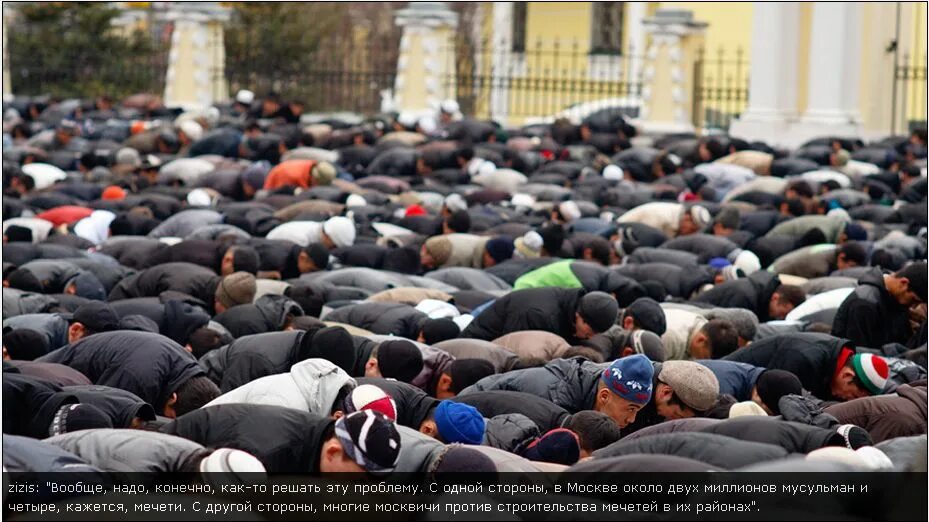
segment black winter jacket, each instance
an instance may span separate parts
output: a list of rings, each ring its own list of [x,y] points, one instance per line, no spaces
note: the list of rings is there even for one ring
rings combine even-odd
[[[191,354],[178,344],[161,335],[145,332],[120,330],[92,335],[41,357],[38,361],[65,364],[84,374],[95,384],[119,388],[133,393],[155,408],[156,413],[161,414],[168,399],[182,384],[191,378],[203,375],[204,371]]]
[[[859,285],[840,305],[833,323],[832,335],[847,339],[856,345],[877,348],[889,343],[907,344],[911,334],[907,311],[887,290],[884,283],[883,274],[879,268],[873,268],[858,280]]]
[[[847,349],[854,353],[856,348],[846,340],[825,334],[813,333],[797,333],[773,336],[753,343],[746,347],[735,351],[722,359],[742,362],[769,369],[779,369],[792,372],[797,376],[804,388],[822,400],[832,400],[831,382],[843,349]]]
[[[491,341],[509,333],[524,330],[544,330],[565,338],[570,345],[580,344],[575,337],[575,315],[580,299],[586,292],[581,289],[549,288],[526,289],[514,291],[496,300],[493,304],[478,315],[462,333],[459,337],[480,339]]]
[[[199,409],[188,413],[162,426],[161,432],[182,437],[208,447],[224,447],[238,449],[248,452],[262,462],[269,473],[310,473],[319,471],[320,451],[327,437],[332,436],[333,420],[290,408],[266,405],[242,404],[224,404]]]
[[[766,271],[758,271],[743,279],[739,279],[722,283],[695,298],[695,302],[709,303],[717,307],[732,308],[744,308],[755,313],[761,323],[771,319],[769,315],[769,306],[771,298],[777,288],[781,284],[777,275]]]

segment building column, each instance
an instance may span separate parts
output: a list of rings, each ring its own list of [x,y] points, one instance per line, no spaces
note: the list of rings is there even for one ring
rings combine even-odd
[[[854,2],[815,2],[813,8],[813,18],[811,27],[808,96],[808,106],[801,120],[805,123],[821,125],[857,126],[860,120],[858,109],[858,70],[860,58],[860,34],[861,30],[860,5]]]
[[[223,23],[229,19],[230,15],[227,9],[220,6],[218,2],[175,3],[170,10],[162,15],[163,19],[174,22],[166,77],[164,98],[166,106],[193,109],[209,107],[215,102],[224,101],[228,98],[228,89],[225,78],[225,60],[223,30]]]
[[[411,2],[407,8],[397,11],[395,20],[397,25],[403,29],[394,88],[394,100],[397,111],[420,113],[435,110],[443,99],[456,99],[454,32],[457,27],[457,14],[447,8],[443,2]]]
[[[684,10],[669,10],[659,9],[654,17],[644,20],[645,30],[652,38],[646,54],[646,64],[643,74],[642,107],[640,117],[647,132],[692,132],[694,128],[691,116],[694,97],[694,65],[697,55],[703,44],[706,23],[693,21],[692,12]]]
[[[749,106],[739,119],[738,123],[753,122],[781,123],[797,119],[797,95],[796,82],[789,80],[796,75],[798,52],[800,6],[798,2],[777,3],[773,2],[754,2],[753,7]]]
[[[628,19],[626,26],[629,30],[628,41],[628,52],[630,52],[630,63],[628,75],[628,80],[634,83],[638,83],[642,70],[642,65],[646,44],[646,34],[644,25],[644,21],[647,15],[647,2],[626,2],[626,15]]]
[[[513,2],[492,2],[493,24],[493,33],[490,46],[491,62],[489,69],[490,87],[490,119],[506,124],[508,115],[509,90],[502,81],[494,81],[498,77],[506,77],[507,74],[512,73],[511,58],[513,23]],[[482,69],[482,73],[486,71]]]

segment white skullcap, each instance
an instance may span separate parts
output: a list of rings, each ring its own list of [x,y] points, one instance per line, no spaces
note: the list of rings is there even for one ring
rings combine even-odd
[[[397,118],[397,122],[401,124],[403,127],[410,128],[414,127],[417,123],[417,118],[415,114],[407,112],[401,112]]]
[[[471,322],[473,321],[474,317],[470,314],[462,314],[462,315],[452,318],[452,321],[458,326],[461,331],[464,331]]]
[[[736,257],[733,265],[747,275],[749,275],[761,269],[760,259],[752,252],[748,250],[742,250]]]
[[[354,243],[356,233],[355,226],[352,220],[346,217],[333,217],[323,223],[323,231],[332,241],[339,248],[350,246]]]
[[[702,228],[706,226],[711,222],[712,218],[708,210],[700,205],[695,205],[690,208],[690,214],[693,220],[698,227]]]
[[[459,194],[454,193],[447,196],[444,200],[444,204],[449,210],[453,212],[463,210],[467,210],[468,205],[465,199]]]
[[[732,405],[729,412],[728,418],[734,418],[744,416],[767,416],[767,413],[759,405],[752,401],[744,401]]]
[[[179,128],[191,141],[195,141],[199,140],[202,136],[203,130],[202,126],[198,123],[194,121],[190,120],[185,120],[180,124]]]
[[[431,319],[450,318],[458,317],[461,314],[455,306],[447,302],[434,299],[424,299],[417,304],[416,309],[425,314]]]
[[[238,91],[235,97],[235,101],[242,104],[247,105],[251,105],[255,98],[255,93],[247,89],[243,89]]]
[[[582,216],[581,212],[577,204],[573,201],[569,201],[561,202],[558,206],[558,209],[561,215],[569,222],[574,222]]]
[[[422,132],[428,134],[434,132],[437,128],[437,123],[433,117],[429,116],[424,116],[418,120],[418,125]]]
[[[186,199],[189,205],[194,206],[212,206],[213,202],[213,199],[209,192],[201,188],[197,188],[189,192]]]
[[[497,170],[496,166],[493,162],[489,161],[484,161],[480,166],[478,170],[478,176],[484,176],[492,174]]]
[[[440,105],[440,110],[445,113],[449,114],[453,114],[457,113],[460,109],[458,102],[452,99],[448,99],[443,101]]]
[[[518,193],[513,195],[510,201],[513,206],[533,207],[536,203],[536,199],[529,194],[523,193]]]
[[[607,165],[603,170],[602,175],[605,179],[612,180],[620,180],[624,179],[624,172],[622,168],[616,165]]]
[[[366,206],[367,202],[363,196],[356,194],[350,194],[346,200],[346,207],[353,207]]]

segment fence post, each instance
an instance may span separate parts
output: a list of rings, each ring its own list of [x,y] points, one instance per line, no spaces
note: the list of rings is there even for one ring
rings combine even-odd
[[[647,34],[652,38],[646,53],[643,83],[641,119],[646,132],[691,132],[695,129],[690,117],[695,95],[694,65],[703,42],[706,23],[694,21],[692,12],[684,10],[659,9],[652,18],[643,20]]]
[[[163,19],[174,22],[174,27],[166,75],[164,100],[167,107],[200,108],[208,107],[217,101],[224,101],[228,96],[225,77],[223,23],[230,18],[229,11],[217,2],[200,2],[182,3],[178,2],[163,15]]]
[[[458,19],[457,14],[447,8],[443,2],[411,2],[407,8],[397,11],[394,22],[403,29],[397,66],[393,99],[397,111],[423,112],[436,109],[443,99],[456,99],[454,34]]]

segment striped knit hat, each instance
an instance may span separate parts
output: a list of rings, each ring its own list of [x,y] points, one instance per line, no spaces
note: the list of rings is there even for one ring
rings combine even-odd
[[[853,356],[852,365],[858,378],[872,395],[876,395],[882,392],[886,384],[889,373],[889,369],[886,362],[883,358],[870,354],[857,354]]]
[[[335,435],[341,444],[345,454],[363,468],[370,473],[386,473],[392,471],[396,465],[400,450],[401,440],[394,422],[378,411],[364,410],[344,416],[337,420],[335,424]]]
[[[394,400],[381,389],[376,386],[368,384],[362,384],[357,387],[345,398],[343,406],[345,414],[349,414],[359,411],[370,410],[377,411],[383,414],[391,420],[396,420],[397,414],[397,409]]]

